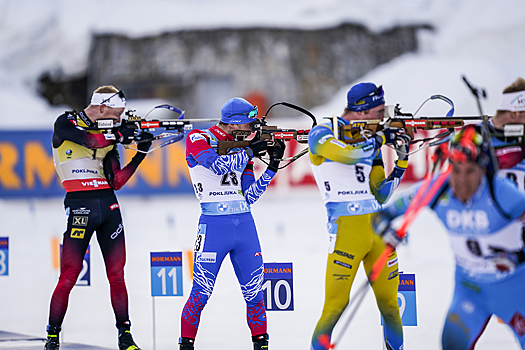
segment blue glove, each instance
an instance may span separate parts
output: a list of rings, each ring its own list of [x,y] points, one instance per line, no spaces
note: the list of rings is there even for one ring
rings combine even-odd
[[[384,243],[394,248],[403,241],[403,237],[399,237],[396,230],[391,227],[391,220],[385,215],[380,211],[373,216],[372,221],[372,226],[376,233],[381,236]]]

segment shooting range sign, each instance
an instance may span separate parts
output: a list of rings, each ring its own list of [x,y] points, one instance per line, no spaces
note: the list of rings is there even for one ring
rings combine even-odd
[[[416,294],[415,274],[407,274],[399,273],[399,284],[397,298],[398,296],[398,301],[399,309],[403,326],[417,326],[417,317]],[[383,319],[381,316],[381,323],[383,326]]]
[[[8,255],[9,242],[8,237],[0,237],[0,276],[8,276],[9,274],[9,253]]]
[[[264,263],[263,299],[266,307],[266,311],[294,311],[293,292],[293,267],[291,262],[289,263]]]
[[[77,279],[75,286],[90,286],[90,245],[88,245],[85,255],[84,254],[83,265],[81,271]],[[63,245],[61,243],[60,248],[60,257],[61,265],[59,266],[62,266],[62,249]]]
[[[183,296],[182,262],[182,252],[150,252],[151,274],[151,296]]]

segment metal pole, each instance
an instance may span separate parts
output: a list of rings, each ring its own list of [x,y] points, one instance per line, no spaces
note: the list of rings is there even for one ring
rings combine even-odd
[[[152,307],[153,313],[152,311],[153,323],[152,321],[153,327],[153,350],[156,350],[156,332],[155,315],[155,297],[152,296]]]

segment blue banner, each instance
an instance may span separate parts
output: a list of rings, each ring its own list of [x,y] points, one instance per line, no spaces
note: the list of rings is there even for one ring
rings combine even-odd
[[[52,153],[52,131],[48,130],[32,131],[0,131],[0,198],[65,196],[65,192],[55,170]],[[185,159],[185,147],[184,140],[149,153],[130,180],[117,194],[143,195],[185,193],[193,193],[192,187]],[[125,150],[119,145],[122,168],[129,162],[136,152],[131,150]],[[156,141],[154,145],[162,141]]]
[[[9,242],[9,238],[7,237],[0,237],[0,276],[8,276],[9,274]]]
[[[264,263],[263,299],[267,311],[294,311],[293,292],[293,268],[292,263]]]
[[[399,273],[398,300],[399,309],[403,326],[417,326],[417,308],[416,297],[415,274],[409,274]],[[383,319],[381,316],[381,323],[383,326]]]
[[[182,252],[150,252],[151,276],[151,296],[183,296],[182,263]]]

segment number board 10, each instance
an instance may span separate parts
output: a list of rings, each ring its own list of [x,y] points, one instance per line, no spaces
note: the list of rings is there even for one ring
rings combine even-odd
[[[267,311],[294,311],[293,292],[293,267],[291,262],[289,263],[264,263],[264,275],[263,290],[265,306]]]

